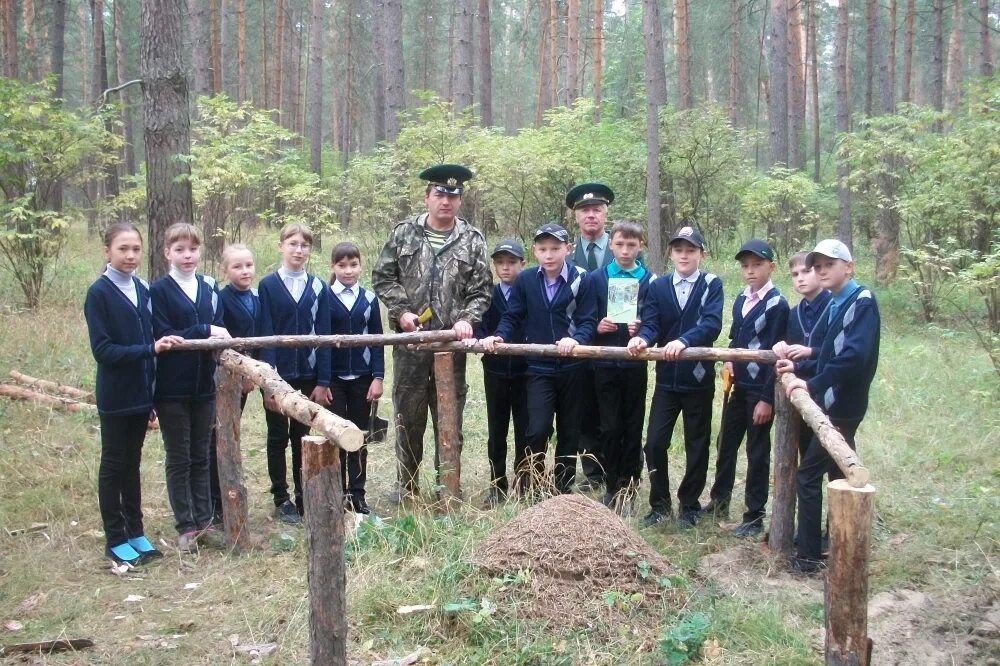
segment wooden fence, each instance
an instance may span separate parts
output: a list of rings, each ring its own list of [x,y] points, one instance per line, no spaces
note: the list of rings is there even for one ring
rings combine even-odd
[[[405,345],[435,353],[439,418],[442,499],[445,507],[460,497],[461,464],[458,443],[457,399],[451,369],[454,353],[486,353],[480,344],[457,343],[453,331],[355,336],[290,336],[220,340],[189,340],[173,348],[180,350],[219,350],[217,412],[219,472],[227,542],[232,549],[246,547],[247,507],[239,439],[241,377],[249,378],[286,415],[308,425],[322,435],[303,439],[303,479],[308,510],[306,522],[309,558],[311,660],[317,664],[346,664],[346,614],[343,511],[339,449],[353,451],[363,446],[363,434],[354,426],[296,392],[269,367],[232,350],[269,347]],[[805,389],[794,390],[786,399],[784,388],[793,376],[785,374],[776,385],[773,447],[774,487],[768,547],[777,554],[789,556],[793,548],[798,456],[800,415],[839,467],[845,478],[829,484],[829,564],[825,583],[826,665],[869,665],[872,645],[867,635],[868,564],[875,495],[867,469]],[[682,360],[777,362],[773,351],[691,347],[681,353]],[[573,357],[636,360],[619,347],[578,346],[571,351]],[[558,355],[555,346],[499,344],[495,353],[503,355],[536,356]],[[637,356],[638,360],[658,361],[663,359],[654,347]]]

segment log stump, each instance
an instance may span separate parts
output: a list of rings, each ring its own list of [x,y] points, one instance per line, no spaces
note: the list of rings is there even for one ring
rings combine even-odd
[[[454,354],[450,352],[439,352],[434,355],[434,372],[437,402],[437,409],[439,476],[439,498],[447,502],[461,499],[461,472],[457,398],[454,371]]]
[[[785,555],[792,553],[795,522],[796,488],[796,476],[798,461],[799,437],[799,415],[786,396],[780,384],[775,390],[774,401],[774,494],[772,504],[772,513],[768,537],[768,545],[772,551]]]
[[[248,517],[247,493],[244,479],[240,438],[242,383],[240,376],[221,364],[216,370],[216,421],[215,440],[220,490],[222,499],[224,530],[228,547],[235,551],[249,546],[249,536],[246,532]]]

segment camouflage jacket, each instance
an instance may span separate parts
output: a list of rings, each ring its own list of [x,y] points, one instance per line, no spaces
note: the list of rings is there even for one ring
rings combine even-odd
[[[476,326],[489,306],[492,294],[492,274],[489,268],[485,238],[480,231],[461,218],[457,218],[451,235],[437,257],[423,232],[427,217],[426,213],[396,224],[372,268],[372,287],[387,309],[389,322],[393,330],[399,330],[399,317],[407,311],[420,316],[430,307],[432,318],[421,326],[426,330],[441,330],[450,328],[460,319]]]

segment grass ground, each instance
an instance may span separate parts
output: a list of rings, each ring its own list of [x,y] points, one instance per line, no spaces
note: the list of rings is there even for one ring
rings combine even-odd
[[[519,618],[512,601],[517,582],[480,577],[467,561],[474,546],[520,510],[516,504],[489,513],[478,510],[478,500],[486,486],[485,423],[479,362],[469,359],[470,400],[465,415],[464,487],[475,502],[446,517],[419,506],[400,516],[382,498],[395,477],[391,441],[371,448],[368,492],[391,528],[368,534],[352,547],[348,572],[351,657],[362,663],[406,654],[427,645],[430,663],[459,664],[668,663],[660,638],[675,645],[692,626],[709,639],[703,661],[722,664],[813,664],[821,661],[815,641],[822,624],[822,585],[789,578],[774,561],[713,525],[682,533],[672,527],[641,534],[676,568],[688,602],[682,609],[653,609],[606,631],[569,630]],[[66,637],[93,637],[96,647],[79,653],[34,659],[47,664],[206,664],[247,662],[231,645],[274,642],[279,649],[261,663],[305,663],[308,656],[308,614],[303,531],[280,527],[269,515],[262,407],[252,398],[242,424],[252,529],[265,537],[260,548],[236,558],[212,551],[181,557],[170,547],[164,561],[121,577],[112,576],[105,558],[96,495],[99,436],[95,419],[0,401],[0,526],[9,530],[45,522],[45,530],[14,537],[0,533],[0,644]],[[926,633],[938,653],[914,662],[875,631],[877,663],[995,663],[1000,651],[995,640],[969,644],[967,637],[1000,591],[997,567],[1000,562],[1000,416],[997,378],[984,354],[961,335],[918,325],[902,286],[879,295],[884,319],[881,361],[870,410],[858,436],[861,454],[880,493],[870,581],[872,596],[912,589],[936,602],[934,617],[909,626],[915,640]],[[83,293],[102,265],[98,243],[75,237],[58,268],[58,288],[39,312],[19,312],[9,275],[0,284],[0,373],[16,368],[35,376],[91,388],[94,372],[81,311]],[[156,432],[146,439],[143,464],[144,504],[148,534],[173,544],[172,521],[165,492],[162,445]],[[722,274],[730,304],[737,278],[729,260],[712,259],[707,268]],[[454,610],[398,615],[399,605],[455,603]],[[255,241],[261,273],[277,259],[274,244]],[[378,238],[363,242],[367,258],[378,249]],[[484,598],[495,604],[495,612],[481,612]]]

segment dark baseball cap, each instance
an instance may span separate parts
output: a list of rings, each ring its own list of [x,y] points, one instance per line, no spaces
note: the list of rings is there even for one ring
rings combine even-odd
[[[765,241],[758,239],[751,239],[743,244],[735,257],[738,261],[744,254],[750,253],[771,262],[775,261],[775,254],[772,248]]]
[[[671,245],[677,242],[684,241],[702,250],[706,249],[705,248],[703,235],[695,228],[690,226],[684,226],[677,230],[669,240],[667,245]]]
[[[543,225],[536,230],[533,240],[537,240],[544,236],[550,236],[564,243],[569,243],[569,236],[567,230],[559,224],[551,223]]]
[[[524,259],[524,252],[522,244],[518,241],[514,239],[506,239],[499,242],[495,247],[491,255],[494,259],[499,254],[508,254],[520,259]]]

